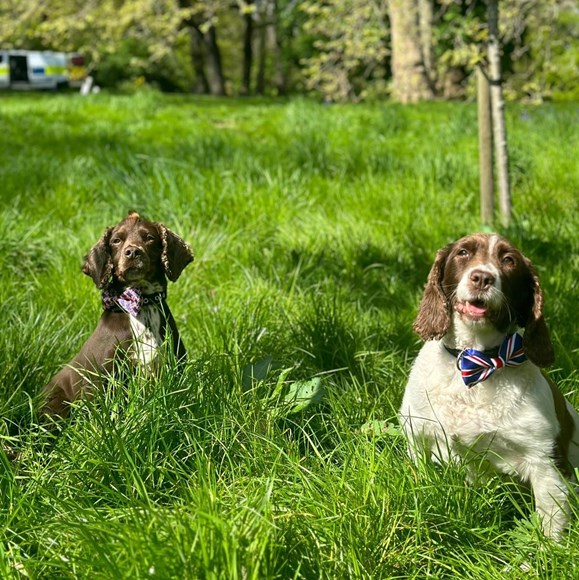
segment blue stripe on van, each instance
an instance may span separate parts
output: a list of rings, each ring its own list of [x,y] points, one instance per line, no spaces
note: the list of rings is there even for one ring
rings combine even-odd
[[[45,70],[44,67],[35,67],[37,68],[32,68],[32,71],[30,71],[34,74],[45,74]]]

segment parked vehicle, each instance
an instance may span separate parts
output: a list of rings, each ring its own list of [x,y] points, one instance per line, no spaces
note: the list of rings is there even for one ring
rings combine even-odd
[[[4,88],[26,90],[36,89],[55,90],[68,87],[80,87],[87,74],[83,56],[77,53],[46,51],[9,50],[0,50],[0,89]]]

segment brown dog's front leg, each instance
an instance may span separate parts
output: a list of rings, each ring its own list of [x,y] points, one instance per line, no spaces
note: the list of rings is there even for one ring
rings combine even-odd
[[[42,417],[46,419],[63,419],[68,416],[70,409],[70,404],[79,397],[81,392],[83,379],[73,368],[68,367],[61,370],[42,390],[42,404],[40,412]]]

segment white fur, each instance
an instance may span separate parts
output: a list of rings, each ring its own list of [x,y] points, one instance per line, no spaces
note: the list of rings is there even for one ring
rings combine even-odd
[[[547,536],[558,537],[567,524],[567,500],[568,486],[550,458],[554,442],[559,432],[559,426],[549,385],[538,368],[528,361],[515,368],[505,367],[485,381],[469,389],[464,384],[456,365],[456,358],[446,351],[441,341],[429,341],[422,348],[412,368],[400,412],[403,427],[410,442],[410,454],[415,459],[418,454],[425,453],[437,462],[457,461],[461,458],[466,460],[473,478],[494,471],[515,476],[532,486],[537,510],[543,519],[543,529]],[[579,440],[576,428],[568,457],[574,467],[579,467]],[[577,427],[579,419],[574,409],[568,405]]]
[[[500,277],[500,273],[496,267],[492,263],[488,263],[470,267],[462,277],[457,287],[456,293],[458,299],[464,301],[472,298],[472,294],[467,284],[470,275],[473,270],[478,270],[486,272],[492,275],[495,279],[493,286],[494,290],[489,297],[490,303],[499,304],[501,299],[502,284]]]
[[[400,411],[401,423],[410,444],[410,455],[414,459],[424,454],[436,462],[465,461],[472,479],[495,471],[514,476],[531,485],[544,533],[549,537],[558,538],[567,525],[569,485],[554,465],[552,454],[560,428],[550,387],[540,369],[528,360],[518,367],[507,367],[497,370],[491,377],[469,389],[463,383],[456,358],[445,349],[445,344],[451,348],[475,348],[485,350],[500,344],[505,336],[487,322],[465,320],[455,311],[450,331],[441,339],[425,342],[412,367]],[[579,467],[579,415],[567,402],[575,427],[568,455],[569,462],[575,468]],[[461,280],[457,289],[457,297],[463,301],[469,298],[465,283],[470,269]],[[486,264],[482,266],[495,274],[494,266]],[[499,275],[494,286],[500,285]]]
[[[143,306],[137,317],[129,316],[133,340],[129,352],[129,356],[134,363],[140,364],[145,368],[149,368],[156,356],[159,348],[162,344],[161,331],[161,315],[159,308],[156,304],[152,304]]]

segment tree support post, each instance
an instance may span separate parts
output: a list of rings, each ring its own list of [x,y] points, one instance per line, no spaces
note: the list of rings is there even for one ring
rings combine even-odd
[[[482,223],[486,226],[492,226],[494,218],[494,195],[493,172],[493,163],[492,148],[493,144],[492,135],[492,124],[490,98],[490,90],[488,77],[483,68],[481,63],[477,67],[477,97],[478,119],[479,154],[480,190],[480,215]]]
[[[499,32],[499,15],[498,0],[488,0],[488,20],[489,34],[488,53],[490,76],[490,87],[495,155],[499,197],[499,205],[502,225],[506,227],[510,224],[512,211],[508,166],[508,153],[501,73]]]

